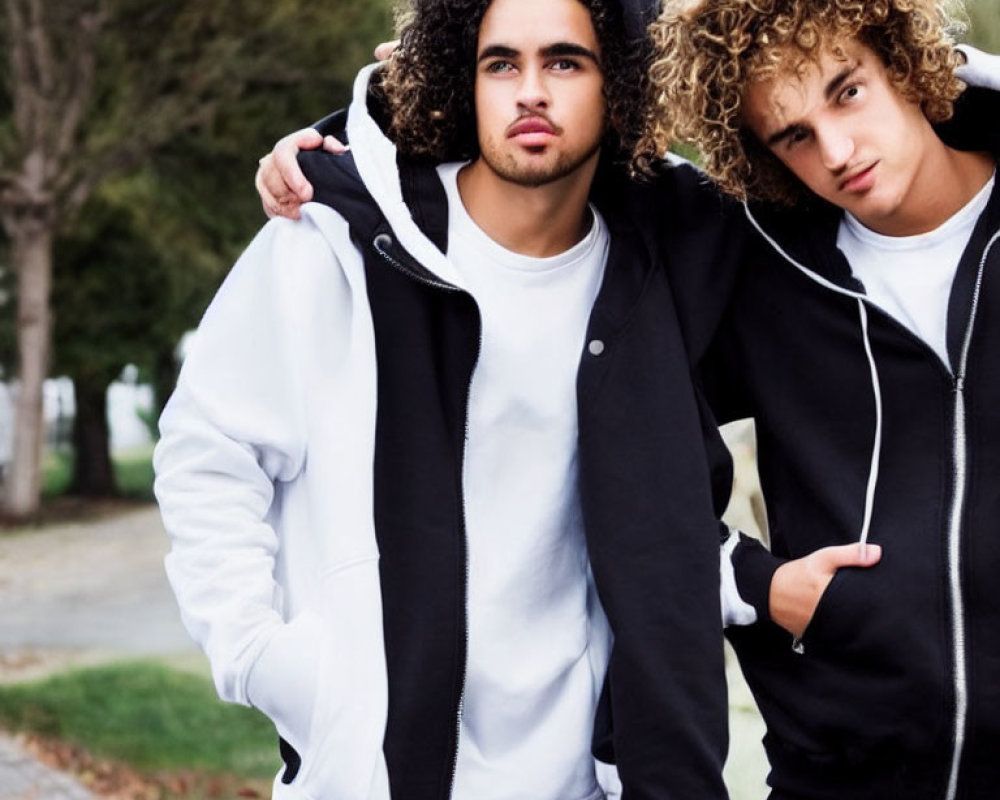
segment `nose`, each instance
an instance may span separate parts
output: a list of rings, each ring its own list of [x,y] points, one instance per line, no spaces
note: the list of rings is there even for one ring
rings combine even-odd
[[[520,83],[518,87],[518,106],[527,111],[546,109],[551,101],[545,79],[544,69],[533,65],[522,70]]]
[[[855,144],[853,136],[848,132],[833,125],[829,125],[816,132],[820,157],[824,166],[831,171],[836,172],[847,166],[855,150]]]

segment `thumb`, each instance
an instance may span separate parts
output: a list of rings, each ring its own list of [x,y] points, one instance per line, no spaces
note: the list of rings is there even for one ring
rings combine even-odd
[[[878,563],[881,557],[881,546],[876,544],[862,543],[854,543],[846,545],[826,547],[821,552],[824,566],[833,569],[838,569],[842,567],[868,567]]]

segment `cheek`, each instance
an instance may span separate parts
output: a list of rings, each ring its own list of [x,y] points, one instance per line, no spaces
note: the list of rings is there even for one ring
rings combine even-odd
[[[783,157],[775,154],[778,159],[808,188],[823,197],[824,192],[824,183],[823,178],[830,173],[819,163],[817,158],[811,157],[809,153],[804,151],[788,154]]]
[[[578,113],[577,118],[582,130],[587,131],[591,137],[601,138],[609,125],[608,114],[608,108],[601,87],[596,89],[590,88],[586,91],[581,93],[577,100]]]
[[[496,91],[477,89],[475,98],[476,104],[476,110],[475,114],[477,127],[481,136],[495,137],[497,133],[496,128],[501,124],[500,115],[497,111],[498,105],[498,99]]]

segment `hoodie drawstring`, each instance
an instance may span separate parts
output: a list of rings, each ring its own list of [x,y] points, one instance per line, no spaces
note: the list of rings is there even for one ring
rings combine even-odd
[[[881,391],[878,371],[869,336],[867,308],[863,300],[859,297],[857,300],[865,351],[870,370],[872,390],[875,404],[875,429],[865,501],[864,512],[859,541],[860,545],[866,545],[869,536],[876,486],[878,480],[883,433],[883,411]]]

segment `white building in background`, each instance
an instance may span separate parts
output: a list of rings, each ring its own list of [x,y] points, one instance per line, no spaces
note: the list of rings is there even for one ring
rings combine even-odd
[[[153,394],[150,386],[136,383],[137,370],[130,366],[123,371],[122,379],[111,384],[108,391],[108,414],[112,452],[151,444],[150,431],[140,416],[141,412],[149,413],[153,406]],[[70,442],[72,420],[75,413],[75,401],[72,381],[67,378],[48,379],[44,385],[44,415],[46,426],[45,442],[49,446]],[[12,451],[14,416],[14,394],[17,386],[0,382],[0,470],[11,461]]]
[[[153,443],[149,428],[140,415],[148,416],[153,411],[154,399],[153,389],[150,385],[138,383],[138,369],[130,364],[124,369],[120,379],[109,386],[107,401],[110,432],[110,444],[112,452],[148,445]]]

